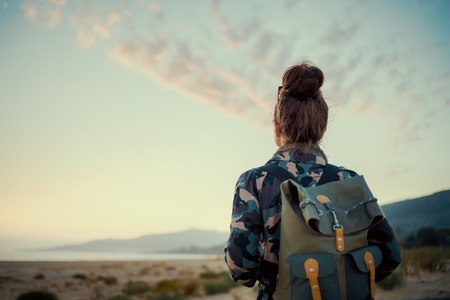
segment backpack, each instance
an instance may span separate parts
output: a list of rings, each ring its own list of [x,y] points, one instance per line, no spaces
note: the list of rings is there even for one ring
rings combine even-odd
[[[291,173],[275,164],[267,164],[260,168],[272,174],[281,181],[281,200],[282,205],[278,280],[276,289],[273,295],[273,299],[309,299],[313,300],[328,299],[350,299],[354,300],[375,298],[375,283],[389,275],[401,263],[401,251],[400,246],[376,199],[372,194],[363,176],[360,175],[343,180],[336,180],[339,167],[327,164],[318,185],[313,187],[302,187]]]

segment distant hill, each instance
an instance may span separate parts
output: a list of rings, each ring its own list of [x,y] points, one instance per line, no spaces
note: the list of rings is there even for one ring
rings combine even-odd
[[[433,227],[437,229],[450,228],[450,190],[446,190],[426,196],[397,202],[381,206],[392,227],[395,231],[399,239],[404,239],[410,234],[424,227]],[[217,245],[207,249],[202,249],[197,247],[189,248],[182,248],[172,251],[178,253],[223,253],[223,245]]]
[[[44,250],[59,251],[98,251],[152,253],[156,253],[173,252],[174,249],[211,248],[220,244],[224,245],[228,237],[228,233],[214,231],[198,230],[193,229],[181,232],[162,234],[147,235],[132,239],[109,239],[92,241],[87,243],[57,247]]]
[[[402,201],[381,206],[384,212],[396,234],[399,239],[404,239],[410,234],[424,227],[433,227],[437,229],[450,228],[450,190],[446,190],[426,196]],[[217,246],[207,250],[206,254],[212,252],[219,253],[223,252],[223,246]],[[192,253],[199,253],[201,249],[192,249]]]
[[[228,237],[228,232],[223,232],[200,230],[189,230],[181,232],[162,234],[147,235],[133,239],[112,239],[98,240],[76,245],[69,245],[45,250],[64,251],[98,251],[152,253],[188,253],[219,254],[223,253],[223,248]],[[383,211],[400,239],[407,237],[410,233],[414,232],[423,227],[430,226],[437,228],[450,228],[450,190],[446,190],[431,195],[413,199],[406,200],[382,206]]]
[[[381,206],[391,225],[396,232],[399,238],[403,238],[423,227],[431,226],[437,228],[450,228],[450,190],[446,190],[422,197],[398,202]]]

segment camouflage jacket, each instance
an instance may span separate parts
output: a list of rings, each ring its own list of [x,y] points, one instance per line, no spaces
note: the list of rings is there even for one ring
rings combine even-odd
[[[225,248],[225,260],[228,266],[231,277],[237,283],[249,287],[254,286],[255,282],[259,280],[258,295],[257,299],[270,299],[276,287],[278,272],[278,264],[280,240],[280,224],[281,212],[280,181],[270,173],[254,168],[243,173],[237,181],[233,203],[230,235]],[[315,186],[319,181],[327,161],[326,157],[317,145],[316,147],[308,152],[298,151],[287,151],[282,148],[267,162],[279,165],[293,174],[301,185],[305,187]],[[340,167],[338,174],[340,179],[356,176],[355,172]]]

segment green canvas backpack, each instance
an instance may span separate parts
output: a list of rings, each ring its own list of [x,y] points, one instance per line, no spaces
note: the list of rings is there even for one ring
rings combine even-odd
[[[375,283],[389,275],[401,263],[401,250],[393,232],[375,198],[372,194],[362,175],[343,180],[337,180],[338,167],[328,164],[317,186],[305,188],[295,181],[295,177],[284,169],[274,164],[268,164],[261,167],[282,181],[281,188],[282,208],[278,283],[272,298],[281,300],[294,299],[318,300],[323,299],[350,299],[354,300],[375,298]]]

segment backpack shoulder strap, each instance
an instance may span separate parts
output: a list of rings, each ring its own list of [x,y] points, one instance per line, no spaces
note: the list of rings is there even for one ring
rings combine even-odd
[[[334,165],[327,163],[325,167],[322,175],[317,185],[321,185],[327,183],[332,182],[336,180],[337,174],[339,171],[339,167],[338,167],[335,165]]]
[[[277,178],[282,182],[283,182],[289,179],[296,181],[296,177],[288,171],[285,169],[275,164],[271,163],[269,163],[259,168],[260,170],[269,172]]]

